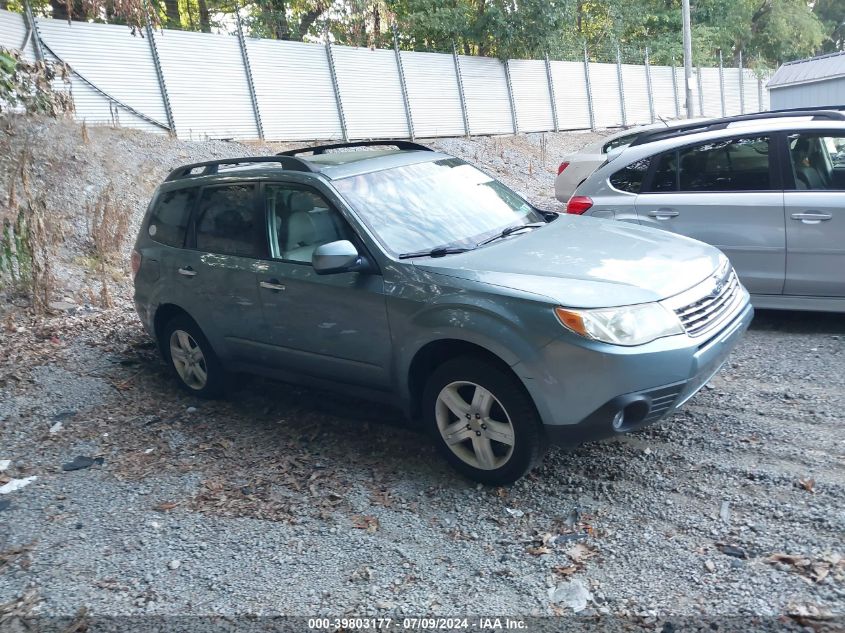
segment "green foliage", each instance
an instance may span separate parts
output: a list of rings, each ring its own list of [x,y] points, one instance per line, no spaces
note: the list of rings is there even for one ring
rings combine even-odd
[[[845,0],[816,0],[813,7],[813,12],[823,25],[825,30],[825,38],[822,45],[822,52],[829,52],[845,51]]]
[[[4,218],[2,225],[2,233],[0,233],[0,287],[12,287],[18,289],[26,289],[31,285],[33,256],[27,219],[25,211],[22,207],[14,218]]]
[[[53,82],[58,79],[67,80],[67,68],[61,64],[38,62],[28,62],[22,58],[19,52],[0,48],[0,112],[22,110],[28,113],[45,113],[53,116],[72,111],[73,107],[69,92],[58,91],[54,90]]]

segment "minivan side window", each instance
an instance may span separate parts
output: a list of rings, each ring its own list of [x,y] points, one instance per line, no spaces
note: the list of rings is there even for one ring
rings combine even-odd
[[[639,193],[645,176],[649,168],[650,162],[650,156],[636,161],[611,175],[609,179],[611,185],[618,190],[631,193]]]
[[[794,188],[798,190],[845,190],[845,137],[822,133],[802,133],[790,135],[788,139],[789,157],[794,179]]]
[[[260,258],[264,256],[266,249],[266,232],[263,216],[257,209],[255,203],[255,187],[251,185],[228,185],[230,186],[208,187],[202,191],[196,214],[196,248],[201,251],[226,255]]]
[[[147,230],[152,240],[168,246],[183,247],[189,216],[196,197],[197,189],[192,187],[166,192],[160,195],[150,216]]]
[[[660,158],[649,190],[655,192],[677,191],[693,192],[758,191],[772,189],[769,152],[770,141],[768,137],[763,136],[713,141],[663,154]]]

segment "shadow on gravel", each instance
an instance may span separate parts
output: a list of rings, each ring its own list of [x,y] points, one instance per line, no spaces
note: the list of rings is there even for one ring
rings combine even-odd
[[[775,331],[806,334],[813,333],[845,334],[845,314],[816,312],[771,310],[762,310],[757,310],[751,326],[751,330],[770,331]]]

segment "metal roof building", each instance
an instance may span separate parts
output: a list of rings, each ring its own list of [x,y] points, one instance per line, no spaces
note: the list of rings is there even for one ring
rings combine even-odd
[[[845,105],[845,51],[812,58],[785,63],[775,73],[767,84],[770,93],[771,109],[778,109],[817,106]]]

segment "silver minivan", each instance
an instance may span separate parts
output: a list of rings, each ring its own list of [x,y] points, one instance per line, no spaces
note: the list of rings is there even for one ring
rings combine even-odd
[[[403,141],[391,149],[375,149],[379,142],[302,149],[282,156],[221,160],[177,168],[157,190],[142,224],[132,257],[137,312],[184,391],[204,398],[222,394],[230,371],[251,373],[393,403],[424,424],[446,459],[465,475],[490,485],[512,482],[537,464],[548,442],[567,445],[633,431],[673,413],[719,370],[754,315],[747,296],[725,256],[710,245],[652,229],[540,211],[495,179],[457,158]]]
[[[657,134],[657,138],[642,138],[615,156],[577,188],[566,209],[572,214],[614,219],[667,230],[712,244],[727,254],[757,307],[845,312],[845,114],[821,111],[813,113],[784,113],[758,116],[745,120],[710,122],[685,132]]]

